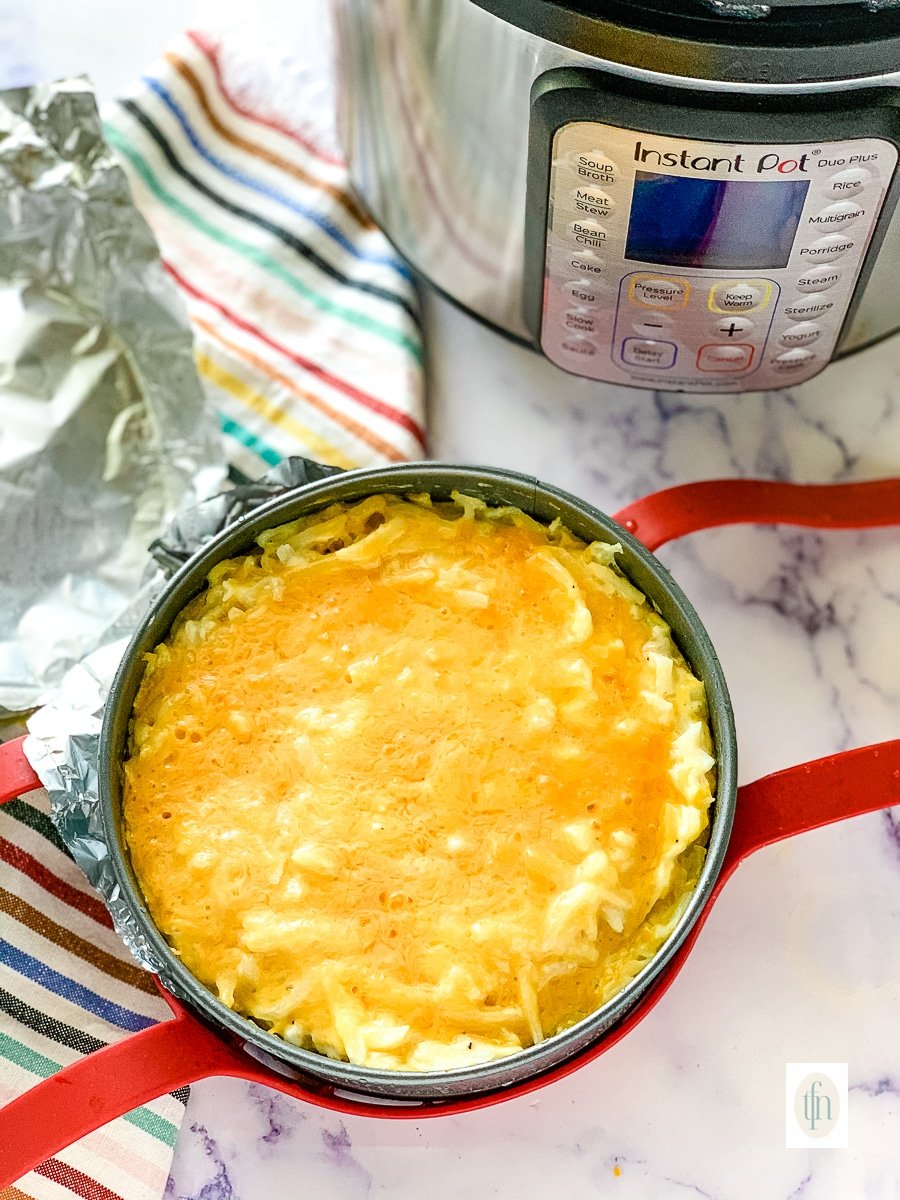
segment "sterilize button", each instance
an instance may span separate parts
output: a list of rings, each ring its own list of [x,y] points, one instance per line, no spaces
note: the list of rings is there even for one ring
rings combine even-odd
[[[857,203],[851,200],[843,200],[829,205],[807,219],[807,223],[814,228],[825,230],[831,227],[844,226],[848,225],[864,215],[866,210]]]
[[[607,237],[607,231],[595,221],[588,219],[574,221],[569,228],[570,234],[576,242],[582,245],[599,249],[603,247]]]
[[[815,292],[828,290],[841,281],[842,275],[840,271],[828,264],[820,264],[805,271],[797,281],[796,286],[800,292]]]
[[[811,343],[819,339],[822,334],[822,328],[816,321],[798,322],[785,329],[779,339],[782,345],[789,347],[800,347]]]
[[[589,309],[575,308],[563,313],[563,323],[570,331],[588,335],[596,332],[597,322],[597,314]]]
[[[566,297],[574,301],[581,307],[589,307],[600,303],[600,289],[589,279],[582,280],[578,279],[566,282],[561,289]]]
[[[581,357],[590,357],[596,354],[596,347],[588,338],[580,336],[568,336],[560,343],[561,349],[569,355]]]
[[[731,342],[739,342],[744,340],[752,334],[755,328],[754,323],[746,317],[736,316],[727,316],[720,319],[713,327],[715,333],[724,340]]]
[[[780,371],[788,371],[799,370],[815,360],[818,356],[810,349],[795,348],[778,355],[774,360],[774,364]]]
[[[839,233],[832,233],[824,236],[814,241],[807,247],[801,248],[800,257],[818,261],[831,260],[841,256],[853,248],[855,243],[851,238]]]
[[[711,306],[716,310],[723,310],[729,312],[740,312],[751,311],[765,306],[771,290],[768,284],[736,281],[724,284],[718,284],[711,291]]]
[[[823,189],[826,194],[843,197],[858,194],[872,178],[872,173],[864,168],[849,168],[833,174],[827,181]]]
[[[628,337],[624,340],[621,347],[621,355],[623,362],[631,365],[659,369],[666,369],[674,365],[677,357],[677,344],[669,342]]]
[[[707,372],[735,372],[743,370],[751,364],[754,354],[754,347],[747,345],[736,345],[708,344],[701,347],[698,352],[696,363],[698,369]]]
[[[685,307],[690,291],[690,285],[682,278],[672,277],[639,276],[632,280],[629,291],[632,303],[655,309],[673,309]]]
[[[823,293],[818,292],[800,298],[789,303],[783,309],[784,314],[790,317],[801,319],[807,317],[818,317],[823,315],[834,307],[835,301]]]

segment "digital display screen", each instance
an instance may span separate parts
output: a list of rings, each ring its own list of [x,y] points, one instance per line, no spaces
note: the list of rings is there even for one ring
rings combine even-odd
[[[637,171],[635,179],[625,258],[656,264],[704,268],[759,269],[779,268],[787,264],[809,186],[809,180],[768,182],[719,180],[680,177]]]

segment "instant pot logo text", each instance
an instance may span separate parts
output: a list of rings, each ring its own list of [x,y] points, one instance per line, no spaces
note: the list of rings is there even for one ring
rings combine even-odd
[[[656,166],[679,167],[705,174],[737,174],[767,176],[783,176],[808,173],[809,153],[805,152],[796,158],[782,158],[779,153],[769,152],[749,156],[740,151],[728,156],[713,156],[705,154],[697,154],[688,149],[677,151],[662,151],[648,146],[639,140],[635,143],[634,161],[644,166]]]

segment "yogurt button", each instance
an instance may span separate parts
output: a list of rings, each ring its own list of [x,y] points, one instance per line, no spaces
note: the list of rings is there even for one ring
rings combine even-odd
[[[808,292],[826,291],[841,281],[842,277],[841,272],[831,265],[818,265],[804,272],[797,281],[796,285],[799,291]]]
[[[796,323],[784,330],[779,339],[782,345],[789,347],[800,347],[816,341],[822,334],[822,327],[816,322],[810,321]]]

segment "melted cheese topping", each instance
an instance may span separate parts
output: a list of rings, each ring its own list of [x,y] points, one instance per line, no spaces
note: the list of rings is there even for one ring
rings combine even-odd
[[[224,1002],[290,1042],[369,1067],[429,1070],[461,1066],[513,1053],[574,1023],[613,995],[651,958],[676,921],[701,869],[713,764],[703,689],[672,642],[669,629],[615,566],[616,545],[585,545],[556,524],[547,529],[514,509],[492,509],[466,496],[438,506],[425,497],[376,496],[263,533],[260,553],[222,563],[152,654],[135,704],[124,803],[127,842],[152,915],[186,966]]]

